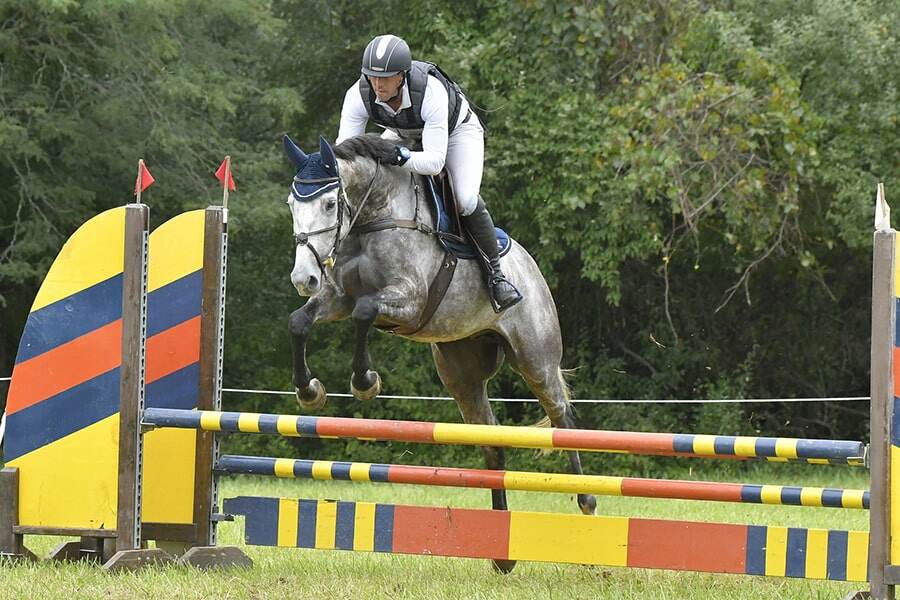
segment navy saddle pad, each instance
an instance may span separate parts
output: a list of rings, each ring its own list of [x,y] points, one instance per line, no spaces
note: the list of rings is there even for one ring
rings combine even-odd
[[[437,216],[437,223],[433,225],[438,231],[457,235],[461,234],[455,229],[455,221],[447,214],[439,188],[435,183],[433,177],[425,176],[427,190],[426,195],[430,201],[433,213]],[[476,259],[476,252],[468,242],[464,244],[459,242],[438,236],[439,243],[447,250],[452,252],[462,259]],[[512,240],[508,234],[499,227],[495,227],[497,235],[499,253],[501,257],[508,253],[512,245]]]

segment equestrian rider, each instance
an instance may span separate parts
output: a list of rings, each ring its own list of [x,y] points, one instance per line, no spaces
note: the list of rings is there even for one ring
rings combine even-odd
[[[382,137],[397,140],[393,164],[422,175],[437,175],[446,167],[454,190],[461,219],[479,248],[489,261],[488,285],[495,304],[502,310],[519,302],[523,297],[501,271],[495,226],[479,194],[483,170],[484,148],[484,130],[460,88],[434,64],[412,59],[409,47],[403,39],[393,35],[381,35],[373,39],[367,46],[363,54],[360,80],[345,93],[337,142],[363,134],[369,119],[386,129]],[[421,151],[411,151],[403,144],[404,140],[421,141]]]

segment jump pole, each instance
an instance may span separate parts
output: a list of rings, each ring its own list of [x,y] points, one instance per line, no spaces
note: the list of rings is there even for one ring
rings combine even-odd
[[[619,496],[820,507],[869,509],[869,492],[863,490],[676,480],[590,475],[585,475],[385,464],[225,455],[220,457],[215,470],[221,473],[262,475],[283,478],[302,478],[316,480],[338,480],[453,487]]]
[[[743,459],[759,458],[777,461],[801,461],[819,464],[841,464],[864,467],[866,445],[859,441],[653,433],[427,422],[333,417],[326,417],[150,408],[144,412],[143,425],[150,426],[195,429],[203,431],[276,434],[291,437],[316,437],[454,445],[463,445],[623,453],[648,455]]]

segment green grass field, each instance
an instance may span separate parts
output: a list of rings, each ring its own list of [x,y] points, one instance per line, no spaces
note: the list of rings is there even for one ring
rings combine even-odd
[[[44,563],[0,567],[0,598],[46,599],[51,598],[242,598],[441,598],[586,598],[634,599],[739,598],[840,598],[860,585],[817,581],[520,562],[510,575],[495,574],[487,561],[481,560],[251,547],[244,548],[256,564],[251,571],[202,572],[182,567],[152,569],[136,574],[108,575],[94,565]],[[606,497],[599,498],[601,514],[845,529],[868,530],[868,511]],[[318,482],[235,476],[222,481],[222,496],[253,495],[354,500],[461,507],[489,507],[489,491],[342,482]],[[753,482],[868,488],[865,471],[826,467],[800,468],[762,465],[754,474]],[[509,494],[512,509],[575,513],[575,499],[568,495],[513,492]],[[243,545],[242,526],[227,522],[220,527],[220,543]],[[26,542],[38,555],[46,555],[62,538],[29,537]]]

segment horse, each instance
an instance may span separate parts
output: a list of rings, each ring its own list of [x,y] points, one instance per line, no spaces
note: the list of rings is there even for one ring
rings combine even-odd
[[[373,133],[345,140],[333,148],[320,136],[319,152],[306,155],[289,136],[284,136],[284,149],[297,171],[287,202],[292,216],[295,251],[291,282],[306,303],[289,317],[293,357],[293,382],[300,407],[313,412],[326,403],[326,392],[320,380],[313,378],[306,361],[306,344],[315,323],[352,319],[356,342],[352,362],[351,391],[358,400],[370,400],[380,393],[383,382],[372,366],[367,340],[372,327],[391,331],[414,342],[429,343],[439,377],[456,402],[465,423],[498,424],[487,397],[487,384],[506,360],[525,381],[555,427],[576,427],[561,363],[563,348],[555,302],[536,262],[517,242],[502,259],[505,273],[523,294],[525,300],[499,314],[493,309],[479,265],[473,260],[461,260],[443,299],[426,323],[420,322],[429,297],[429,286],[446,257],[431,228],[434,217],[432,207],[424,199],[424,177],[390,165],[395,144]],[[484,447],[486,468],[500,470],[505,468],[504,449]],[[584,514],[595,514],[596,500],[593,495],[578,494],[576,503]],[[505,490],[492,490],[492,509],[508,510]],[[578,451],[568,451],[571,472],[583,473]],[[516,561],[493,561],[498,571],[509,572]]]

